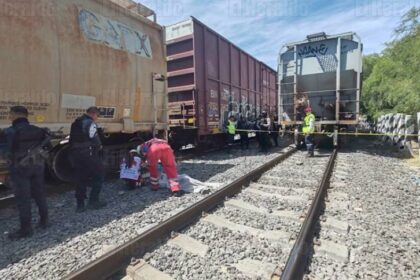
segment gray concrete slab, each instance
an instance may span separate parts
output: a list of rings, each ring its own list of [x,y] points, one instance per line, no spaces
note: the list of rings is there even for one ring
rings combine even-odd
[[[288,184],[288,185],[293,184],[298,186],[299,185],[306,185],[310,186],[314,185],[318,185],[320,183],[316,180],[311,179],[295,178],[288,178],[277,176],[269,175],[265,175],[260,179],[275,180],[281,180],[285,185]]]
[[[287,200],[288,201],[306,201],[308,200],[308,196],[303,195],[297,196],[299,195],[294,196],[286,195],[282,195],[273,193],[269,193],[253,188],[248,188],[244,190],[244,193],[246,193],[254,195],[263,196],[261,197],[275,198],[280,200],[283,201]]]
[[[245,275],[253,279],[270,280],[276,268],[276,264],[267,263],[256,260],[250,259],[245,259],[239,261],[239,262],[233,265],[233,266]]]
[[[167,274],[155,268],[143,260],[140,260],[138,264],[133,265],[129,265],[126,270],[127,276],[128,276],[133,280],[172,280],[173,278]]]
[[[281,192],[289,192],[291,191],[297,194],[308,194],[308,195],[312,192],[310,189],[306,188],[301,188],[285,187],[269,185],[261,184],[257,183],[253,183],[248,187],[251,188],[258,189],[266,192],[271,193],[274,191]]]
[[[261,238],[267,239],[271,241],[284,241],[290,239],[290,234],[282,231],[269,231],[258,229],[251,227],[234,223],[222,217],[215,215],[208,215],[201,220],[203,221],[212,224],[217,227],[226,228],[232,231],[237,232],[248,234]]]
[[[242,200],[236,199],[231,199],[223,203],[226,205],[224,206],[240,209],[249,211],[266,215],[270,216],[274,216],[282,218],[290,219],[291,220],[298,221],[300,216],[300,213],[293,211],[277,211],[279,210],[270,211],[266,208],[260,207],[255,206]]]
[[[347,262],[349,258],[349,249],[345,246],[331,241],[325,240],[320,240],[320,244],[319,246],[315,246],[315,254],[321,254],[338,261],[343,262]]]
[[[201,257],[205,257],[209,249],[210,248],[206,245],[195,239],[183,234],[178,234],[175,238],[171,239],[168,241],[168,245],[175,246],[181,249],[194,255],[200,256]]]
[[[325,222],[321,222],[321,226],[324,227],[325,227],[344,233],[348,233],[350,228],[349,224],[347,222],[341,221],[331,217],[328,217],[326,221]]]

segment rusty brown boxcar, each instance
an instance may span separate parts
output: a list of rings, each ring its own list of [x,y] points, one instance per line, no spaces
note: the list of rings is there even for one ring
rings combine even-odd
[[[129,0],[0,0],[0,96],[0,128],[6,128],[9,124],[7,117],[10,106],[19,104],[28,107],[30,114],[30,121],[40,126],[50,128],[53,132],[61,131],[63,139],[68,134],[71,122],[89,106],[97,106],[101,109],[100,124],[104,133],[104,144],[118,145],[134,139],[147,137],[157,131],[164,132],[167,128],[166,57],[164,28],[150,18],[155,13],[141,5]],[[65,179],[68,167],[65,161],[66,140],[59,142],[52,155],[51,164],[52,169],[60,179]]]
[[[167,27],[166,33],[168,72],[169,124],[170,124],[171,138],[173,145],[178,147],[189,144],[208,143],[214,143],[222,139],[223,126],[229,115],[242,116],[253,122],[262,109],[274,114],[277,110],[277,95],[276,90],[277,72],[247,53],[198,20],[193,17],[187,20]]]

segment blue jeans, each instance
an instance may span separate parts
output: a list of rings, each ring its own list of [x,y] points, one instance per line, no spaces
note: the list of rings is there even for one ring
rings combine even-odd
[[[307,150],[309,154],[313,155],[315,146],[314,140],[314,136],[310,134],[311,135],[305,135],[305,142],[307,149]]]

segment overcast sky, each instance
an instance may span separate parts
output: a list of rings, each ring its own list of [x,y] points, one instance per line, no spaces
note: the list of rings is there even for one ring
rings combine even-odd
[[[169,25],[186,19],[192,15],[252,55],[276,69],[277,54],[282,45],[286,43],[305,39],[306,35],[321,32],[321,31],[331,34],[353,31],[360,35],[364,44],[364,53],[366,54],[383,51],[384,43],[392,39],[393,31],[398,24],[402,15],[413,6],[420,6],[420,0],[344,0],[340,1],[316,0],[216,0],[212,1],[200,0],[136,0],[155,10],[160,24]]]

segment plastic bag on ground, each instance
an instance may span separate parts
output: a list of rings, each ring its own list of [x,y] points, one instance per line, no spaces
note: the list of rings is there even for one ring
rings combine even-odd
[[[202,182],[193,178],[190,177],[186,174],[181,174],[179,175],[178,176],[178,181],[181,187],[181,190],[188,193],[207,193],[216,188],[220,186],[220,183],[214,183]],[[170,188],[168,180],[166,174],[162,173],[159,179],[159,184],[161,188]]]

